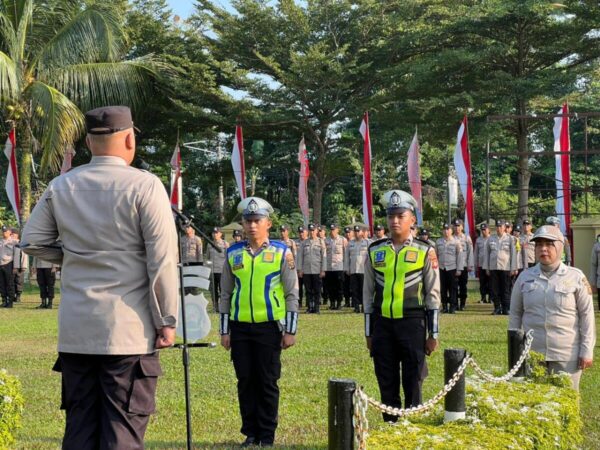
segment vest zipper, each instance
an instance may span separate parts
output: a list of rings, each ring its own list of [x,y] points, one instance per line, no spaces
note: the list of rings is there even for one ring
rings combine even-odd
[[[390,314],[390,318],[393,319],[393,313],[394,293],[394,288],[396,280],[397,270],[396,272],[397,267],[398,257],[399,252],[396,252],[394,248],[395,255],[394,272],[394,273],[392,285],[391,290]]]
[[[251,270],[250,287],[250,292],[249,303],[251,315],[251,319],[252,323],[255,323],[253,312],[253,304],[252,300],[253,294],[253,287],[252,289],[253,279],[254,267],[255,255],[252,255],[252,266]]]

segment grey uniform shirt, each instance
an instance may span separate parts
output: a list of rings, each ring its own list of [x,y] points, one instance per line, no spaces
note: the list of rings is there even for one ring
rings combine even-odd
[[[545,354],[546,361],[576,361],[580,358],[592,359],[596,338],[594,312],[590,288],[584,274],[578,269],[567,266],[561,263],[556,272],[549,278],[542,272],[539,264],[524,271],[518,278],[512,291],[510,312],[509,329],[534,330],[532,350]]]
[[[202,241],[199,237],[194,235],[190,237],[186,235],[182,239],[182,247],[183,251],[182,260],[183,263],[196,262],[203,262],[203,248]]]
[[[207,254],[208,260],[212,262],[213,272],[218,274],[222,273],[223,269],[226,259],[226,251],[229,245],[225,240],[222,239],[214,242],[218,247],[222,249],[221,253],[216,250],[210,244],[208,247]]]
[[[481,236],[477,238],[474,247],[474,257],[475,267],[479,268],[483,267],[484,258],[485,254],[485,247],[490,236],[485,237]]]
[[[425,264],[422,271],[423,294],[425,302],[425,306],[427,310],[439,310],[441,304],[440,285],[440,276],[438,268],[438,263],[434,248],[432,246],[428,251],[428,256],[425,260]],[[375,282],[380,282],[376,280],[375,272],[371,264],[370,258],[366,257],[363,290],[363,306],[365,315],[374,313]],[[401,246],[394,248],[392,239],[388,239],[387,245],[390,245],[397,253],[406,246],[412,244],[413,238],[411,237]]]
[[[24,270],[29,268],[29,259],[27,255],[17,246],[18,242],[16,240],[15,242],[13,258],[13,269],[17,269]]]
[[[15,240],[9,237],[8,239],[0,239],[0,265],[5,265],[10,263],[13,261],[15,244],[17,243]]]
[[[462,271],[464,268],[464,255],[461,244],[456,238],[452,237],[448,240],[442,237],[437,240],[435,247],[439,263],[439,269],[447,271],[450,270],[455,270]]]
[[[298,312],[299,306],[298,302],[299,298],[299,287],[298,278],[293,257],[289,248],[283,257],[280,276],[280,280],[284,288],[286,308],[286,312]],[[226,262],[223,268],[220,284],[221,288],[221,297],[219,303],[219,309],[222,313],[229,314],[231,307],[231,298],[236,280],[229,262]],[[268,239],[254,256],[256,257],[264,248],[268,247],[270,241]],[[252,250],[246,241],[244,250],[252,256]]]
[[[473,251],[474,253],[473,244],[471,237],[465,234],[464,232],[459,235],[454,235],[454,238],[460,242],[462,249],[463,254],[464,252],[463,263],[463,268],[467,268],[471,269],[474,268],[474,258]]]
[[[530,240],[533,238],[533,233],[528,234],[524,234],[520,236],[521,250],[523,268],[528,268],[530,264],[535,264],[535,243]]]
[[[295,241],[291,239],[286,239],[288,240],[280,240],[290,249],[295,261],[297,258],[297,246]]]
[[[154,352],[157,329],[167,326],[175,326],[178,310],[177,234],[168,196],[160,180],[152,174],[127,166],[123,159],[110,156],[94,156],[89,164],[78,167],[52,181],[34,209],[23,231],[22,246],[26,253],[62,266],[61,295],[58,347],[59,352],[93,354],[132,355]],[[59,235],[63,246],[55,245]]]
[[[346,244],[346,240],[342,236],[337,236],[334,240],[331,236],[325,240],[327,253],[327,271],[344,271],[344,257]]]
[[[37,269],[47,269],[58,268],[58,266],[57,265],[50,262],[37,257],[33,257],[33,266]]]
[[[513,237],[505,233],[501,238],[497,235],[491,235],[486,242],[483,266],[482,266],[484,270],[517,271],[516,249],[514,244]]]
[[[309,238],[302,241],[298,248],[297,269],[305,274],[318,274],[327,270],[327,252],[324,240],[318,237],[314,239]]]
[[[590,276],[589,278],[591,283],[597,287],[600,287],[600,242],[597,242],[593,247],[591,253],[590,272]]]
[[[360,240],[355,239],[350,242],[346,248],[346,253],[344,263],[344,270],[352,274],[363,274],[365,271],[365,264],[368,254],[368,247],[372,241],[365,239]]]

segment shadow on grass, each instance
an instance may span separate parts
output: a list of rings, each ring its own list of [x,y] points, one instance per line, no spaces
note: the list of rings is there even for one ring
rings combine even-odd
[[[202,450],[232,450],[241,448],[241,442],[210,443],[194,441],[193,449]],[[186,449],[186,442],[176,442],[146,441],[145,444],[147,449],[158,449],[181,450]],[[279,445],[275,444],[273,448],[275,450],[323,450],[327,449],[327,445]],[[261,448],[259,447],[249,447],[252,448]]]

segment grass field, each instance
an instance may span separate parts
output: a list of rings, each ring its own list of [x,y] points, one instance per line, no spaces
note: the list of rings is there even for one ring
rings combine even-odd
[[[364,345],[362,316],[345,310],[340,312],[324,312],[320,315],[301,315],[297,345],[283,354],[279,427],[276,442],[281,449],[327,449],[327,380],[331,377],[346,377],[356,379],[371,396],[379,397],[370,359]],[[35,310],[38,300],[35,290],[28,290],[22,302],[12,310],[0,309],[0,367],[19,377],[22,383],[26,402],[23,421],[16,449],[59,449],[64,425],[64,413],[59,410],[60,376],[50,370],[56,357],[57,325],[57,310]],[[214,349],[192,349],[191,372],[194,447],[200,449],[232,449],[242,441],[233,370],[228,353],[219,347]],[[488,370],[507,370],[506,337],[507,317],[489,316],[490,305],[468,304],[468,310],[452,316],[444,315],[441,319],[441,348],[465,348],[473,353],[479,363]],[[161,357],[164,375],[159,381],[157,413],[152,417],[147,433],[146,446],[150,449],[185,449],[185,408],[180,350],[163,350]],[[582,411],[585,425],[586,449],[600,448],[600,363],[594,366],[582,378]],[[430,375],[424,384],[424,400],[431,398],[443,385],[443,351],[437,351],[429,360]],[[371,411],[369,418],[372,427],[384,427],[378,415]],[[217,342],[216,315],[213,315],[213,330],[207,340]]]

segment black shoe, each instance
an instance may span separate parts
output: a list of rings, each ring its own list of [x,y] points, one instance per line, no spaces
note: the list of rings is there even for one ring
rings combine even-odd
[[[257,446],[259,445],[259,441],[257,441],[255,437],[250,436],[249,435],[241,445],[241,447],[245,448],[246,447]]]
[[[454,307],[451,307],[448,312],[450,314],[455,314],[456,310]]]
[[[260,447],[272,447],[274,446],[273,442],[265,441],[260,441]]]
[[[496,309],[490,314],[493,315],[501,315],[501,311],[500,309]]]

